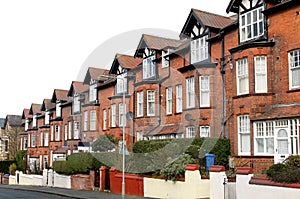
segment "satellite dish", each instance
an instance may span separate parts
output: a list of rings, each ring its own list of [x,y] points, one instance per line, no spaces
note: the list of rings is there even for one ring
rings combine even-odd
[[[126,116],[127,120],[133,120],[134,115],[132,111],[130,111],[126,113]]]
[[[192,119],[192,115],[190,114],[185,114],[185,120],[190,121]]]

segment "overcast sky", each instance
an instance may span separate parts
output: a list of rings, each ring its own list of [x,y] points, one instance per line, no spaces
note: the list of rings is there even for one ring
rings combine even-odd
[[[107,1],[95,0],[12,0],[6,1],[2,0],[0,4],[1,29],[0,34],[0,86],[1,90],[0,105],[0,117],[4,117],[8,114],[14,114],[21,115],[23,108],[29,108],[32,103],[42,103],[44,98],[51,98],[55,88],[68,90],[73,80],[81,80],[83,72],[88,65],[93,65],[97,67],[107,67],[109,63],[103,64],[93,63],[96,55],[102,57],[96,53],[101,52],[113,40],[117,40],[121,46],[126,46],[126,33],[137,33],[150,30],[158,30],[163,29],[178,33],[180,32],[186,20],[191,8],[194,8],[223,15],[230,0],[186,0],[182,1],[166,0],[151,0],[147,1],[135,0],[111,0]],[[119,49],[116,48],[115,52],[104,56],[110,60]],[[120,43],[120,39],[124,39],[124,43]],[[141,37],[136,37],[137,43]]]

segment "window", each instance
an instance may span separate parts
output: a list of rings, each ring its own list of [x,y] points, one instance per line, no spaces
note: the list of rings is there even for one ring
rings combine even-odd
[[[147,116],[154,116],[155,114],[155,91],[153,90],[148,90],[147,93]]]
[[[186,128],[186,138],[194,138],[195,136],[195,127],[194,126],[190,126]]]
[[[90,102],[95,101],[96,101],[97,97],[97,87],[96,89],[97,85],[96,82],[92,81],[91,81],[89,89],[89,100]]]
[[[126,126],[126,115],[125,117],[126,111],[126,104],[124,103],[120,103],[119,106],[119,126],[121,127]]]
[[[60,141],[60,125],[55,125],[55,141]]]
[[[23,148],[23,150],[27,150],[28,145],[28,141],[26,137],[24,137]]]
[[[91,110],[90,113],[90,129],[91,131],[96,130],[96,110]]]
[[[84,125],[83,130],[86,131],[88,130],[88,113],[86,110],[84,113]]]
[[[208,35],[199,38],[191,41],[191,62],[192,64],[208,59],[208,42],[206,40],[208,39]]]
[[[33,123],[32,124],[33,128],[37,127],[37,115],[35,113],[33,116]]]
[[[118,94],[122,93],[127,92],[127,73],[123,73],[123,74],[118,75],[117,80],[117,92]]]
[[[110,115],[112,116],[111,121],[111,127],[116,127],[116,104],[112,104],[111,107],[112,114]]]
[[[69,125],[65,124],[64,129],[64,140],[66,141],[68,138],[68,126]]]
[[[107,113],[105,109],[103,111],[103,130],[106,130],[107,126]]]
[[[70,122],[72,121],[68,122],[68,139],[72,139],[72,122]]]
[[[61,117],[61,103],[62,102],[58,101],[56,103],[56,116],[57,118]]]
[[[172,114],[172,87],[168,87],[167,89],[166,87],[166,113],[168,114]]]
[[[45,125],[49,125],[50,119],[50,112],[48,111],[46,111],[45,116]]]
[[[182,112],[182,85],[177,85],[176,88],[176,113],[178,113]]]
[[[143,140],[143,133],[144,132],[140,131],[138,132],[137,133],[137,141],[139,141]]]
[[[162,68],[169,67],[169,56],[168,58],[170,50],[168,49],[169,50],[164,51],[166,50],[162,50]]]
[[[200,92],[200,107],[209,107],[210,105],[210,81],[209,76],[200,76],[199,78],[200,80],[199,82],[200,86],[199,84]]]
[[[240,15],[240,40],[242,42],[257,38],[263,35],[264,33],[264,20],[262,12],[263,11],[263,7],[262,6],[260,7]]]
[[[253,128],[254,126],[254,140],[255,138],[254,145],[254,153],[257,154],[261,155],[266,154],[274,154],[274,128],[273,121],[269,122],[258,122],[254,123]]]
[[[290,78],[290,89],[300,88],[300,49],[299,49],[289,52],[289,60]]]
[[[257,56],[254,58],[255,72],[255,91],[256,93],[260,93],[267,92],[267,63],[266,56]]]
[[[50,138],[52,142],[54,139],[54,126],[52,124],[51,129],[51,138]]]
[[[190,77],[186,79],[186,97],[187,99],[186,104],[186,108],[191,108],[195,107],[195,88],[194,77]]]
[[[26,117],[25,126],[25,131],[27,131],[29,127],[30,120],[27,118]]]
[[[8,144],[9,146],[8,140],[5,140],[5,144],[4,142],[5,147],[4,151],[7,152],[8,152]]]
[[[74,139],[79,139],[79,121],[74,121]]]
[[[80,97],[78,94],[74,96],[73,101],[73,113],[77,113],[80,112]]]
[[[28,147],[31,147],[31,141],[32,143],[31,137],[30,133],[29,135],[28,133]]]
[[[44,132],[44,146],[49,146],[49,133],[48,132]]]
[[[31,147],[36,147],[36,135],[37,134],[33,133],[31,139]]]
[[[250,153],[250,119],[249,115],[240,115],[242,116],[238,116],[238,141],[239,155],[249,155]]]
[[[246,58],[242,59],[241,59],[236,62],[237,66],[237,93],[238,95],[245,94],[249,93],[249,88],[248,83],[249,85],[248,74],[248,59]]]
[[[156,72],[154,60],[155,60],[155,55],[151,55],[153,56],[150,56],[146,58],[144,58],[143,63],[143,79],[148,79],[146,78],[154,77],[156,74]]]
[[[141,92],[137,92],[137,116],[139,117],[143,116],[143,91],[139,91]]]
[[[200,137],[210,137],[210,126],[200,126]]]
[[[43,146],[44,145],[43,140],[43,132],[41,132],[40,135],[40,146]]]

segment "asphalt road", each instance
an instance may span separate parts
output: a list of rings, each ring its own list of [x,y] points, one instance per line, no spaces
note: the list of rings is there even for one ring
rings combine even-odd
[[[59,196],[52,194],[43,193],[28,191],[20,190],[16,190],[10,189],[0,188],[0,199],[68,199],[66,198],[70,199],[69,197],[65,197]]]

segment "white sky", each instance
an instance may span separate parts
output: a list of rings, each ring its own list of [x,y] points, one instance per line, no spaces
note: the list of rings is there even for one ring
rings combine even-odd
[[[150,28],[163,29],[180,32],[186,20],[191,8],[194,8],[224,15],[228,4],[230,0],[186,0],[182,1],[168,0],[151,0],[147,1],[135,0],[111,0],[107,1],[95,0],[11,0],[7,1],[1,0],[0,5],[0,90],[0,117],[4,117],[8,114],[14,114],[21,115],[23,108],[29,108],[32,103],[42,103],[44,98],[51,98],[54,88],[69,89],[72,81],[76,80],[82,67],[91,53],[104,42],[121,33],[138,29]],[[137,37],[137,43],[141,37]]]

